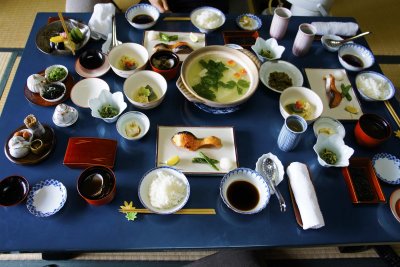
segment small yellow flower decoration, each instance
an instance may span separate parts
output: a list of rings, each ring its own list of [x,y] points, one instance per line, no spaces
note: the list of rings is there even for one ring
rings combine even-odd
[[[126,201],[124,201],[124,205],[119,207],[123,210],[121,211],[127,211],[135,208],[133,206],[133,201],[130,201],[129,203]]]
[[[398,131],[394,131],[396,137],[399,138],[400,138],[400,130],[396,130]]]

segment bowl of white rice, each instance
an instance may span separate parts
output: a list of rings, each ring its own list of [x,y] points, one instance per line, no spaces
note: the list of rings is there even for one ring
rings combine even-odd
[[[187,178],[182,172],[170,167],[164,166],[152,169],[145,174],[140,181],[138,190],[139,198],[143,206],[155,213],[160,214],[171,214],[176,212],[182,208],[188,201],[190,193],[190,186]]]
[[[223,12],[216,8],[207,6],[203,6],[205,7],[200,7],[192,11],[190,15],[191,21],[195,27],[199,29],[200,32],[205,33],[209,33],[217,29],[222,26],[225,22],[225,16]]]
[[[355,80],[356,86],[360,94],[364,100],[369,101],[382,101],[387,100],[393,97],[395,93],[395,88],[392,82],[385,76],[377,72],[371,71],[366,71],[358,74]]]

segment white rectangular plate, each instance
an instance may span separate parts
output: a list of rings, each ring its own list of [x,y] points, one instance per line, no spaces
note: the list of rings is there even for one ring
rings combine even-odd
[[[172,157],[177,155],[180,157],[180,161],[177,165],[173,166],[186,174],[199,175],[222,175],[233,169],[237,168],[238,164],[233,127],[198,127],[176,126],[158,126],[157,141],[156,166],[165,166],[165,162]],[[221,139],[222,147],[218,149],[216,148],[201,148],[196,151],[190,151],[184,148],[177,147],[172,143],[171,139],[177,132],[186,131],[193,133],[198,138],[202,138],[213,135]],[[224,157],[229,159],[232,164],[232,168],[228,170],[223,170],[218,163],[216,164],[220,171],[214,170],[209,164],[200,164],[192,163],[192,159],[199,156],[200,151],[209,157],[219,160]]]
[[[340,80],[335,79],[335,85],[339,92],[341,92],[341,84],[347,85],[351,84],[344,69],[317,69],[305,68],[306,75],[310,85],[311,89],[317,93],[320,97],[322,101],[323,105],[323,112],[321,116],[326,116],[334,118],[340,120],[358,120],[363,113],[359,102],[352,88],[349,92],[353,100],[349,101],[345,98],[343,98],[339,105],[334,108],[329,108],[329,100],[325,90],[325,80],[322,78],[327,75],[332,74],[337,77],[341,76],[344,79]],[[344,107],[349,106],[355,107],[359,111],[358,114],[352,114],[346,111]]]
[[[156,44],[161,43],[167,44],[169,45],[174,44],[177,42],[186,42],[194,49],[192,50],[196,50],[200,48],[205,47],[205,34],[201,33],[192,33],[194,34],[198,37],[198,41],[196,42],[192,42],[189,37],[190,32],[175,32],[163,31],[161,32],[171,36],[172,35],[178,35],[178,40],[169,42],[164,42],[159,39],[154,40],[150,40],[149,35],[149,31],[145,31],[144,35],[143,44],[143,45],[148,51],[150,57],[154,52],[153,49]],[[184,61],[188,55],[188,54],[177,54],[182,62],[183,61]],[[154,31],[155,35],[159,36],[160,31]]]

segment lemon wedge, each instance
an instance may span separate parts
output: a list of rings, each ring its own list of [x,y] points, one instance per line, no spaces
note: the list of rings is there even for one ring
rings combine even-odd
[[[191,32],[190,31],[189,37],[192,42],[198,42],[199,38],[198,37],[195,33]]]
[[[174,156],[167,160],[166,163],[169,166],[173,166],[179,163],[180,159],[181,158],[177,155],[175,156]]]

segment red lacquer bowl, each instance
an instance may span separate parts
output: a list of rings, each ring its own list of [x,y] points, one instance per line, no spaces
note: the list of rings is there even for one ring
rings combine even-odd
[[[180,61],[178,55],[170,51],[165,50],[161,50],[154,53],[150,58],[150,63],[152,70],[162,75],[166,80],[170,80],[176,77],[179,69]]]
[[[388,121],[381,117],[375,114],[363,114],[360,118],[356,124],[354,132],[357,143],[363,146],[368,147],[374,147],[379,145],[388,139],[391,135],[392,130],[391,126]]]

